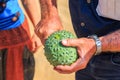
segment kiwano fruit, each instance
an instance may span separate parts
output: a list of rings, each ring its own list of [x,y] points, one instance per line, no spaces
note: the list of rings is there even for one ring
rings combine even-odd
[[[75,47],[73,47],[63,46],[61,42],[63,39],[73,38],[77,38],[70,32],[65,30],[60,30],[62,31],[57,31],[50,35],[47,40],[46,40],[44,49],[45,51],[45,55],[47,59],[50,63],[50,64],[54,66],[61,65],[70,65],[74,62],[75,62],[78,57],[77,55],[77,51]]]

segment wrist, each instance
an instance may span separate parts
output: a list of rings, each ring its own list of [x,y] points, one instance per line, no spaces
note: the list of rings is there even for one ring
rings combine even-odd
[[[102,50],[103,52],[107,52],[113,49],[110,49],[107,47],[111,45],[108,45],[112,43],[108,43],[108,42],[107,38],[104,38],[105,36],[101,37],[100,38],[100,39],[102,43]]]
[[[95,55],[99,55],[102,51],[102,44],[101,40],[96,36],[98,35],[92,35],[87,37],[90,38],[94,40],[95,41],[96,49]]]

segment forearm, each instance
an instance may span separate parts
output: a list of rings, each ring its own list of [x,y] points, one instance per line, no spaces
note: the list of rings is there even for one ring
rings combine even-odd
[[[35,0],[34,1],[32,0],[21,0],[21,1],[26,12],[28,16],[34,25],[34,26],[37,25],[37,24],[40,20],[40,10],[39,1]]]
[[[120,52],[120,29],[114,32],[104,36],[100,38],[102,42],[102,51],[105,52],[109,51],[112,52]]]
[[[41,19],[45,19],[53,17],[51,18],[55,17],[58,17],[57,5],[56,0],[40,0],[41,12]]]

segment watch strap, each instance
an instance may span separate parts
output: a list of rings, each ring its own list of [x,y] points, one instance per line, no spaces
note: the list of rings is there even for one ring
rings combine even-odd
[[[98,35],[91,35],[89,36],[88,37],[88,38],[92,38],[95,42],[96,46],[96,50],[95,55],[99,55],[101,53],[102,49],[101,46],[102,48],[102,44],[100,40],[97,36]]]

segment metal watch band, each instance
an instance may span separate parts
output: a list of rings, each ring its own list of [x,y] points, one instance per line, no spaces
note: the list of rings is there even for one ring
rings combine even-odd
[[[98,35],[91,35],[87,37],[90,38],[94,39],[96,45],[96,49],[97,49],[95,53],[95,55],[99,55],[101,52],[101,48],[102,44],[98,37],[96,36]]]

